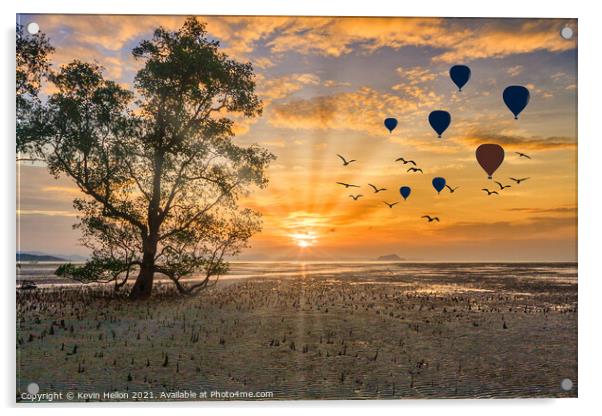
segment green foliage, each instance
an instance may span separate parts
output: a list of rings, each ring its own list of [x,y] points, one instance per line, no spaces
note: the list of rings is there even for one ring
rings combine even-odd
[[[17,152],[33,152],[41,143],[36,143],[36,139],[47,134],[42,131],[44,123],[44,113],[38,96],[43,80],[47,78],[50,72],[49,56],[54,50],[43,33],[32,35],[25,33],[21,25],[16,26],[16,78],[17,144]]]
[[[83,283],[100,282],[107,282],[114,281],[122,274],[128,272],[129,265],[117,259],[111,258],[94,258],[82,266],[74,265],[70,263],[59,266],[55,272],[56,275],[78,281]]]

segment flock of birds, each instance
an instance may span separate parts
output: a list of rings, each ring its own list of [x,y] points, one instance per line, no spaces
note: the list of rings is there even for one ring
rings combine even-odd
[[[406,170],[409,173],[424,173],[422,169],[418,167],[414,160],[408,160],[403,157],[396,158],[394,162],[400,162],[404,165],[408,164],[413,165]],[[492,190],[485,188],[480,189],[488,194],[488,196],[497,195],[506,188],[511,188],[513,185],[504,184],[498,181],[494,181],[500,189],[496,190]],[[356,159],[348,159],[338,153],[337,156],[342,162],[342,166],[346,167],[353,163],[359,161]],[[388,189],[369,183],[367,185],[371,188],[374,194],[377,194]],[[358,185],[344,182],[336,182],[336,184],[343,186],[345,189],[354,188],[362,188]],[[518,185],[527,180],[531,177],[514,178],[516,177],[509,177],[509,179]],[[440,222],[439,218],[424,214],[421,218],[425,219],[429,222]],[[382,201],[384,205],[391,209],[395,207],[401,201],[392,202]],[[349,194],[349,197],[356,201],[365,196],[362,194]],[[453,187],[448,184],[444,185],[450,193],[454,193],[460,186]],[[521,152],[515,152],[519,158],[531,159],[531,156]]]
[[[499,144],[481,144],[476,150],[476,159],[491,180],[493,174],[504,160],[504,150]],[[503,101],[516,119],[529,102],[530,94],[526,87],[518,85],[513,85],[505,88],[502,95]],[[451,116],[449,112],[442,110],[434,110],[427,116],[430,124],[440,138],[451,123]],[[449,74],[451,79],[461,92],[472,76],[470,68],[464,65],[455,65],[450,68]],[[435,177],[432,182],[435,189],[439,194],[445,187],[453,194],[459,187],[453,187],[446,183],[445,178]],[[406,172],[424,174],[422,168],[418,167],[415,161],[400,157],[394,160],[409,166]],[[513,186],[495,181],[499,189],[481,188],[488,196],[497,195],[502,191]],[[397,127],[398,121],[394,118],[386,118],[383,123],[390,133]],[[411,192],[411,188],[403,185],[400,189],[400,193],[404,200],[408,198]],[[341,154],[337,154],[345,168],[358,160],[348,159]],[[369,183],[368,185],[376,195],[388,189]],[[360,185],[343,182],[335,182],[346,189],[353,188],[360,188]],[[509,177],[517,186],[530,177],[519,178]],[[433,217],[425,214],[421,217],[429,222],[440,221],[438,217]],[[394,208],[399,202],[381,201],[390,209]],[[519,158],[531,159],[530,155],[520,152],[515,152]],[[363,197],[363,194],[350,194],[349,197],[356,201]]]

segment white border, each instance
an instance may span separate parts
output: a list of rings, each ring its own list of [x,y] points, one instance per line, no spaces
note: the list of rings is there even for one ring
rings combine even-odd
[[[351,415],[362,415],[372,408],[379,413],[406,414],[420,412],[421,416],[430,414],[461,415],[482,414],[507,416],[509,412],[521,414],[528,412],[564,415],[571,413],[594,413],[602,373],[600,363],[600,313],[598,297],[602,295],[602,274],[596,265],[600,249],[601,213],[598,195],[602,192],[598,179],[602,173],[598,167],[602,153],[600,124],[601,76],[600,41],[602,37],[602,16],[597,2],[576,0],[536,2],[521,0],[501,0],[497,2],[454,0],[405,1],[383,0],[356,1],[348,0],[266,0],[193,1],[179,0],[106,0],[100,1],[50,0],[21,0],[12,4],[2,3],[2,61],[0,65],[3,109],[0,113],[2,130],[2,158],[3,198],[0,230],[4,231],[1,249],[3,271],[1,278],[3,285],[2,356],[4,360],[0,389],[3,406],[12,407],[9,412],[14,412],[15,370],[14,297],[15,203],[14,134],[14,31],[15,13],[201,14],[324,15],[365,15],[499,17],[571,17],[579,20],[579,192],[579,399],[552,400],[548,399],[501,400],[374,401],[235,403],[164,403],[153,406],[147,405],[141,411],[150,414],[164,414],[169,407],[180,413],[241,414],[295,414],[344,412]],[[81,414],[83,405],[43,405],[43,409],[20,406],[20,411],[65,414]],[[97,414],[118,411],[119,404],[87,405],[85,412]],[[136,405],[128,405],[126,411],[131,412]]]

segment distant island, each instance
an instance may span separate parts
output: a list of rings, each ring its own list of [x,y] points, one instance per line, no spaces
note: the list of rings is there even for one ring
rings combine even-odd
[[[18,262],[29,261],[41,261],[45,262],[56,261],[65,261],[65,259],[50,255],[40,255],[25,253],[16,253],[16,261]]]
[[[380,256],[377,258],[377,261],[403,261],[404,259],[400,257],[396,254],[390,254],[386,255]]]

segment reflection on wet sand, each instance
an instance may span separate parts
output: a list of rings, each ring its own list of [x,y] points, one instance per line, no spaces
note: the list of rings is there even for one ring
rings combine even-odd
[[[577,395],[577,278],[576,264],[471,264],[337,263],[305,264],[295,263],[241,263],[234,266],[233,278],[193,298],[176,298],[167,285],[148,303],[132,303],[102,287],[61,286],[17,293],[19,390],[34,380],[43,391],[74,389],[81,391],[167,391],[183,389],[209,390],[274,391],[274,399],[345,398],[531,397],[573,397]],[[561,391],[560,381],[569,377],[574,383],[572,391]]]

